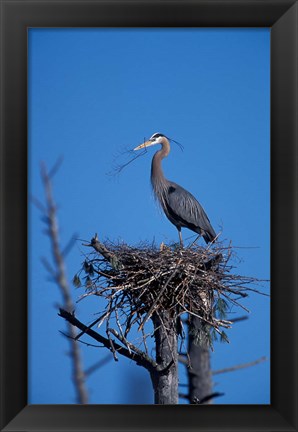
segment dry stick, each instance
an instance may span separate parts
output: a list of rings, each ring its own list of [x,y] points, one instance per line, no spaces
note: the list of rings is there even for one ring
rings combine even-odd
[[[137,349],[138,352],[129,352],[128,349],[121,346],[117,343],[113,341],[113,346],[117,353],[129,359],[135,361],[139,365],[145,367],[147,370],[152,371],[158,367],[157,363],[150,357],[140,350]],[[111,347],[110,340],[104,337],[98,333],[91,329],[81,322],[72,314],[65,310],[61,309],[59,311],[59,316],[65,319],[71,324],[81,330],[95,340],[103,344],[107,348],[111,351]]]
[[[78,340],[79,343],[85,345],[89,347],[99,348],[103,348],[103,346],[101,345],[97,345],[85,342],[86,341]],[[71,336],[64,332],[60,330],[59,332],[64,336],[67,338],[74,340],[76,340],[71,337]],[[85,370],[85,375],[87,375],[86,371]]]
[[[69,285],[67,280],[63,256],[60,250],[60,248],[56,212],[56,208],[53,197],[50,178],[47,172],[45,165],[41,165],[41,174],[44,185],[46,197],[46,219],[48,227],[48,234],[50,239],[53,259],[56,267],[55,276],[55,280],[59,287],[63,297],[65,310],[66,308],[69,312],[75,309],[71,297]],[[74,339],[76,335],[73,326],[68,325],[68,331],[72,339],[70,341],[71,354],[73,373],[73,379],[76,391],[77,404],[88,404],[88,395],[85,383],[85,375],[83,371],[80,350],[78,344]]]
[[[178,357],[178,361],[183,364],[187,366],[189,366],[189,362],[186,356],[186,352],[185,354],[179,354]]]
[[[220,321],[218,320],[213,323],[205,318],[202,317],[195,313],[188,310],[180,303],[179,303],[184,310],[184,312],[186,312],[193,316],[198,318],[213,327],[216,332],[221,335],[223,333],[213,324],[220,323],[220,325],[226,328],[230,328],[231,327],[230,324],[232,324],[228,321],[224,322],[225,321]],[[228,340],[227,342],[229,343]]]
[[[148,336],[147,337],[143,328],[142,330],[142,336],[144,344],[145,351],[148,356],[149,353],[147,344],[146,339]]]
[[[254,366],[267,360],[268,359],[264,356],[260,358],[251,362],[233,366],[231,367],[225,368],[218,370],[211,371],[212,375],[216,375],[224,373],[232,372],[237,370],[246,368]],[[178,357],[179,362],[187,366],[189,365],[189,363],[186,357],[187,354],[180,354]]]
[[[115,308],[115,316],[116,322],[120,332],[121,338],[121,342],[125,344],[128,350],[131,352],[130,345],[126,338],[124,336],[123,332],[119,318],[118,312],[118,308]],[[111,329],[110,330],[114,336],[118,338],[119,340],[118,334],[118,332],[116,336],[115,330]]]
[[[112,307],[113,300],[111,301],[110,299],[108,306],[108,315],[106,321],[106,334],[107,334],[110,345],[110,350],[112,351],[113,355],[115,361],[118,361],[118,359],[116,351],[114,344],[114,341],[111,339],[109,329],[109,325],[111,316],[111,312],[113,309],[113,305]]]
[[[108,339],[110,343],[110,350],[112,351],[113,355],[115,361],[118,361],[118,359],[116,351],[114,344],[114,342],[110,337],[109,331],[107,329],[106,333],[107,333],[109,339]]]
[[[93,326],[101,321],[102,321],[98,327],[99,327],[109,314],[109,312],[106,312],[103,314],[89,325],[88,324],[87,328],[92,328]],[[81,339],[79,338],[85,333],[84,331],[79,333],[78,334],[75,339],[77,340]]]
[[[264,356],[254,361],[248,363],[236,365],[236,366],[225,368],[218,370],[212,371],[212,375],[216,375],[218,374],[230,372],[245,368],[250,367],[263,362],[267,360],[268,359]]]
[[[138,348],[133,344],[130,342],[128,342],[126,338],[115,330],[116,329],[110,328],[109,331],[120,341],[127,346],[127,348],[131,354],[131,351],[133,351],[137,354],[141,355],[142,356],[146,355],[143,351]]]

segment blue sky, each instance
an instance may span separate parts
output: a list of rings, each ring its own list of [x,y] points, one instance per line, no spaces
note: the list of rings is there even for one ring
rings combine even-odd
[[[123,151],[135,147],[156,132],[161,132],[184,144],[183,152],[174,144],[163,166],[166,177],[188,189],[203,205],[216,232],[223,230],[221,237],[238,249],[237,273],[262,279],[269,279],[270,240],[269,236],[270,82],[270,29],[29,29],[29,193],[41,200],[44,196],[39,173],[39,163],[44,160],[49,168],[62,156],[63,162],[52,183],[58,208],[61,242],[65,245],[74,233],[78,239],[90,240],[96,231],[102,240],[124,241],[134,246],[142,241],[171,242],[178,238],[176,229],[161,213],[155,203],[149,182],[151,157],[158,148],[150,147],[147,154],[137,159],[117,176],[108,175],[116,164],[126,162]],[[48,242],[38,209],[29,204],[29,403],[75,403],[66,341],[58,331],[66,328],[54,307],[61,299],[57,288],[49,279],[39,258],[50,257]],[[238,323],[229,332],[230,344],[216,344],[211,366],[215,370],[252,361],[263,356],[269,357],[270,299],[266,297],[252,294],[243,304],[251,311],[248,320]],[[88,382],[91,403],[153,403],[150,381],[146,371],[121,357],[118,363],[111,360],[91,376]],[[260,365],[236,372],[214,376],[216,390],[226,395],[214,401],[219,404],[270,404],[270,360]],[[71,280],[83,261],[82,241],[78,240],[66,259],[68,276]],[[77,315],[84,322],[91,322],[98,309],[98,299],[88,299],[77,303]],[[108,355],[107,350],[82,346],[84,362],[86,368]],[[191,242],[194,233],[184,229],[183,238]],[[242,316],[244,311],[232,309],[230,317]],[[82,290],[73,288],[74,300],[82,294]],[[269,294],[269,286],[265,284],[263,289]],[[182,372],[180,382],[187,382]]]

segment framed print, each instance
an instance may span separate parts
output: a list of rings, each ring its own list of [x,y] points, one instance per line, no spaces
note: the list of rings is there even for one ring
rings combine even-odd
[[[219,430],[297,430],[297,342],[295,338],[297,322],[297,235],[297,1],[256,1],[250,0],[220,1],[152,2],[140,1],[106,2],[98,0],[88,1],[22,1],[2,0],[1,9],[2,96],[1,195],[1,356],[1,430],[8,430]],[[35,123],[41,128],[46,148],[50,148],[52,140],[67,142],[68,154],[85,151],[76,144],[76,137],[82,141],[86,140],[86,152],[90,151],[86,135],[78,136],[76,127],[73,137],[63,135],[63,124],[70,121],[70,126],[84,123],[83,131],[96,128],[96,117],[81,117],[71,109],[80,92],[79,79],[88,76],[74,56],[72,66],[77,75],[77,82],[67,89],[70,79],[62,68],[50,67],[57,58],[60,62],[72,48],[77,29],[84,31],[85,45],[79,47],[87,58],[92,58],[93,42],[100,34],[102,59],[122,71],[121,82],[114,79],[113,84],[119,93],[125,92],[121,83],[130,80],[125,64],[135,56],[140,60],[135,64],[139,72],[137,86],[143,87],[144,99],[156,109],[166,109],[167,103],[176,104],[180,102],[156,86],[146,93],[146,79],[142,78],[142,68],[156,61],[160,78],[164,72],[166,81],[188,65],[185,40],[189,44],[189,35],[214,31],[238,32],[239,38],[251,29],[270,35],[270,237],[271,329],[271,395],[263,403],[253,399],[248,404],[182,405],[132,405],[110,402],[99,404],[92,402],[87,405],[65,404],[62,399],[41,399],[28,383],[28,366],[36,369],[36,363],[32,362],[32,351],[28,350],[28,324],[33,315],[41,321],[39,333],[41,351],[43,330],[46,344],[46,322],[42,322],[39,303],[32,303],[27,290],[32,243],[28,229],[28,186],[32,162],[28,154],[34,147],[28,148],[38,130],[31,125],[32,103],[35,108]],[[54,94],[52,103],[57,116],[51,119],[47,105],[41,108],[47,113],[43,119],[37,115],[43,102],[34,98],[34,86],[42,76],[40,70],[45,70],[44,83],[57,86],[62,74],[65,79],[59,91],[68,95],[67,102],[63,107]],[[111,123],[106,127],[111,130],[116,124],[113,118],[120,118],[126,105],[118,108],[106,81],[106,94],[97,87],[104,103],[101,112],[91,86],[85,103],[98,113],[110,112]],[[166,75],[161,52],[147,51],[149,34],[152,46],[162,45],[165,34],[171,36],[173,60]],[[89,79],[100,69],[104,71],[102,77],[111,73],[111,69],[105,69],[105,62],[97,63],[91,61]],[[123,114],[122,129],[135,128],[140,120],[136,117],[130,119]],[[253,71],[244,67],[236,80],[247,82]],[[58,374],[52,385],[53,394],[64,392]],[[73,166],[83,178],[89,171],[81,156],[82,166]],[[255,158],[245,168],[255,182],[253,164],[260,162]],[[259,56],[259,51],[244,43],[242,50],[251,50],[251,58]],[[128,105],[138,98],[130,93],[122,95]],[[261,86],[253,90],[248,86],[242,100],[248,99],[249,92],[262,92]],[[213,45],[205,39],[200,39],[201,46],[212,51]],[[198,38],[191,46],[194,58],[197,54]],[[198,120],[184,117],[185,128]],[[123,54],[123,46],[131,50],[131,57]],[[69,175],[68,195],[72,194],[72,183]],[[125,209],[122,205],[123,216],[119,223],[125,225]],[[222,63],[235,61],[222,55]],[[168,56],[168,45],[164,44],[164,57]],[[143,193],[146,201],[146,191],[140,190],[139,204]],[[100,145],[100,132],[93,139],[93,147],[98,137]],[[100,190],[101,176],[94,188]],[[264,71],[269,71],[269,54]],[[62,39],[63,32],[70,35],[69,39]],[[208,120],[201,111],[200,121]],[[139,173],[137,182],[141,182],[143,173]],[[158,133],[152,136],[158,140],[162,134]],[[97,155],[90,153],[90,157],[96,161]],[[217,72],[213,69],[215,86]],[[156,130],[143,131],[152,135]],[[251,228],[247,220],[248,237]],[[193,70],[200,71],[196,62]],[[180,103],[185,103],[181,94]],[[174,172],[177,178],[179,167]],[[207,181],[212,182],[211,174]]]

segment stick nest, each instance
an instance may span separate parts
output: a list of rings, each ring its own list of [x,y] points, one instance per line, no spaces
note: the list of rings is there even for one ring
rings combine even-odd
[[[253,283],[256,279],[233,274],[230,262],[232,254],[232,248],[218,244],[207,247],[194,246],[189,248],[168,247],[162,244],[159,249],[151,245],[142,245],[138,247],[132,247],[125,244],[100,243],[96,235],[87,246],[93,248],[92,252],[87,256],[80,271],[74,278],[73,282],[78,287],[83,285],[86,289],[81,299],[91,295],[103,297],[106,301],[106,307],[95,322],[99,325],[106,321],[108,333],[111,328],[111,321],[118,327],[120,337],[124,340],[134,325],[138,325],[138,330],[144,332],[144,326],[152,318],[153,314],[161,314],[167,310],[175,324],[183,314],[200,319],[205,327],[221,335],[222,339],[228,341],[223,329],[231,327],[231,321],[226,320],[226,315],[234,305],[247,309],[239,303],[239,299],[246,297],[249,291],[259,292],[247,286]]]

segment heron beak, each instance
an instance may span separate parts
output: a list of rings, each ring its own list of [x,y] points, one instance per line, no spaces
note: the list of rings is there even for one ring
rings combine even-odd
[[[154,140],[153,142],[150,140],[147,141],[141,144],[132,150],[135,150],[133,151],[139,150],[146,147],[154,145],[155,144]]]

